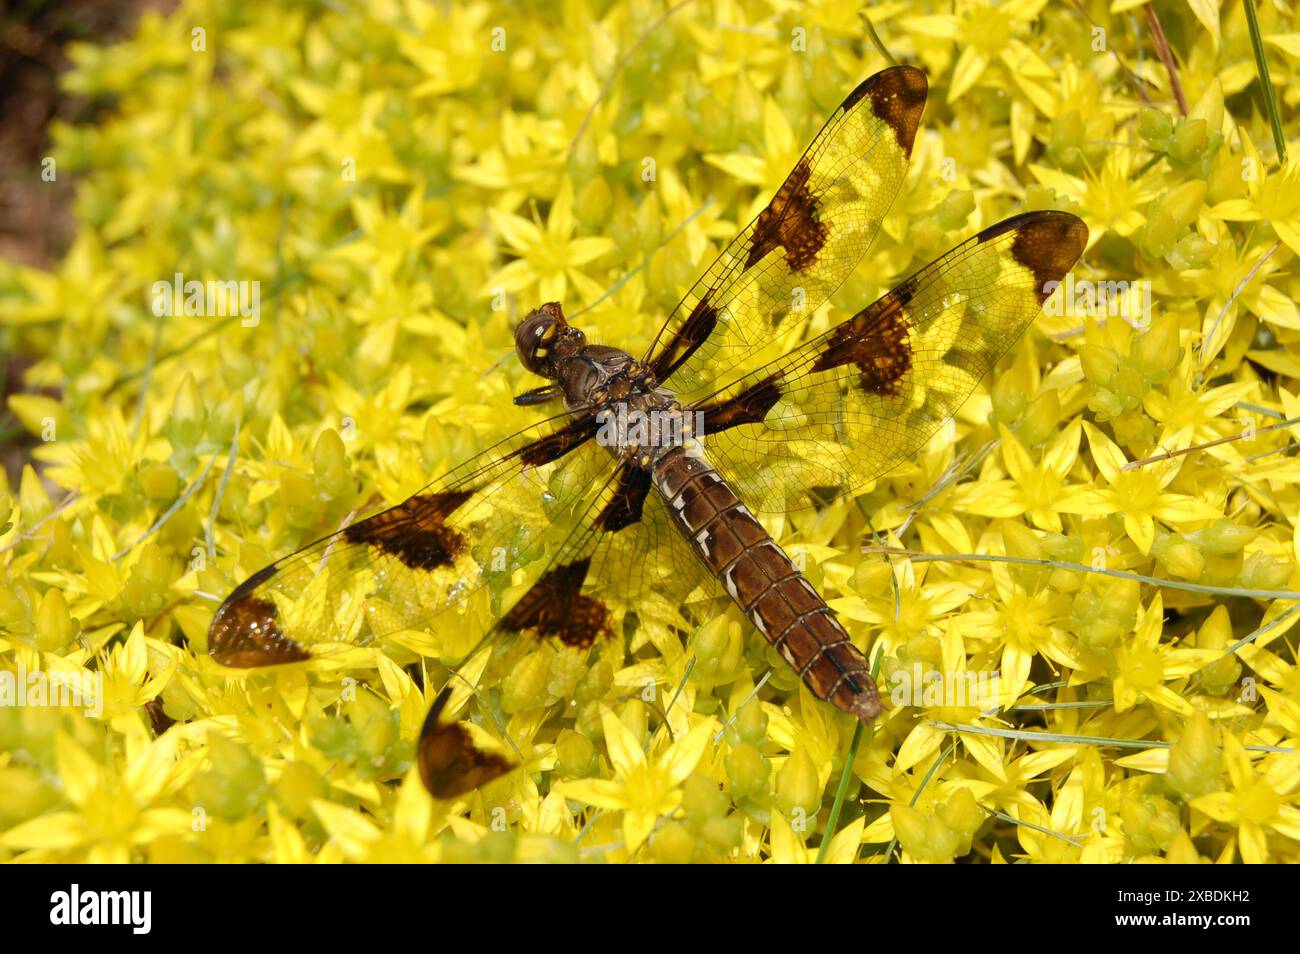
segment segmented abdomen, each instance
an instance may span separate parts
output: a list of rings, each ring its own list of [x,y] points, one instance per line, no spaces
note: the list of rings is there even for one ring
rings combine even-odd
[[[866,658],[855,647],[827,604],[707,461],[677,448],[665,455],[654,470],[655,484],[667,503],[673,519],[726,590],[764,636],[792,666],[817,698],[825,700],[869,723],[883,710]]]

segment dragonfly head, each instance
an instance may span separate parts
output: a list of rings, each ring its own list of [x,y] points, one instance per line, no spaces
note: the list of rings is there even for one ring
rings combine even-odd
[[[585,333],[567,323],[559,302],[551,302],[542,305],[528,314],[520,323],[515,332],[517,353],[522,363],[530,372],[551,380],[558,378],[560,363],[583,348],[586,343]]]

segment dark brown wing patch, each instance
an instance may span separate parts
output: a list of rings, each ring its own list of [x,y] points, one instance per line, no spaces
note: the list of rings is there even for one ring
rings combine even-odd
[[[779,371],[754,384],[729,399],[709,403],[697,409],[703,414],[702,436],[744,424],[761,423],[781,396],[781,374]]]
[[[218,609],[209,628],[208,647],[210,656],[222,665],[241,668],[275,665],[303,661],[311,658],[309,653],[279,630],[276,619],[277,609],[271,601],[253,596],[251,591],[259,584],[268,567],[251,577],[235,590]]]
[[[443,687],[431,707],[422,728],[417,746],[417,764],[421,779],[427,790],[438,799],[451,799],[472,791],[512,770],[515,766],[501,755],[483,751],[475,745],[468,731],[458,723],[441,723],[440,718],[450,696],[450,687]]]
[[[590,564],[589,557],[547,570],[499,623],[499,628],[516,633],[532,631],[542,638],[557,638],[566,645],[584,648],[591,646],[600,638],[612,634],[610,610],[600,601],[581,592]]]
[[[679,365],[686,361],[703,342],[707,340],[717,324],[718,316],[717,310],[710,304],[710,300],[706,297],[697,303],[686,320],[665,349],[652,361],[652,369],[657,381],[662,381],[669,377]]]
[[[596,434],[600,425],[593,414],[587,414],[518,450],[518,456],[522,463],[528,466],[540,466],[558,460]]]
[[[608,532],[616,532],[641,520],[645,499],[651,484],[651,475],[648,469],[624,463],[621,468],[614,494],[597,519],[596,526]]]
[[[923,72],[914,68],[906,67],[887,71],[877,74],[878,81],[863,93],[870,96],[872,112],[893,130],[898,144],[905,154],[910,155],[919,121],[927,99],[928,83]]]
[[[816,262],[818,254],[826,242],[829,227],[819,219],[819,202],[809,189],[811,169],[807,160],[803,159],[794,168],[770,203],[759,215],[755,224],[745,268],[750,269],[777,248],[784,248],[786,262],[793,272],[804,272]]]
[[[1050,211],[1022,213],[1011,217],[980,233],[979,239],[982,243],[1011,230],[1017,231],[1011,249],[1012,258],[1033,273],[1036,281],[1036,292],[1040,305],[1051,294],[1060,279],[1080,257],[1087,243],[1088,231],[1083,221],[1068,213]]]
[[[911,296],[910,287],[905,283],[834,329],[824,349],[810,369],[815,373],[852,363],[858,367],[860,387],[865,392],[881,396],[894,394],[901,380],[912,366],[912,354],[906,308]]]
[[[397,558],[412,569],[427,570],[451,565],[457,555],[465,551],[466,541],[464,535],[446,525],[446,519],[477,491],[471,490],[412,496],[401,504],[349,527],[344,532],[346,539],[353,543],[372,545]]]

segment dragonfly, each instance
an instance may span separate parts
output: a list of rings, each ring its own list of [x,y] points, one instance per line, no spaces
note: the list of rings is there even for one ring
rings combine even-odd
[[[251,575],[218,607],[210,626],[207,651],[218,664],[242,668],[295,664],[325,657],[333,646],[387,646],[403,632],[457,634],[486,617],[486,629],[456,665],[503,640],[548,641],[560,651],[587,653],[623,638],[629,621],[652,597],[685,606],[688,595],[725,592],[815,697],[869,725],[885,708],[866,657],[816,588],[756,516],[821,507],[856,492],[919,453],[1025,331],[1088,244],[1083,220],[1062,210],[1027,211],[982,229],[846,319],[820,329],[815,314],[862,261],[904,181],[929,88],[923,71],[903,64],[875,73],[852,90],[823,126],[774,195],[687,292],[642,355],[589,341],[555,301],[528,312],[515,329],[515,351],[524,368],[547,382],[515,397],[516,405],[552,409],[545,418],[464,462],[398,504],[325,537]],[[420,778],[434,798],[460,797],[518,767],[454,718],[453,684],[450,676],[430,706],[415,749]]]

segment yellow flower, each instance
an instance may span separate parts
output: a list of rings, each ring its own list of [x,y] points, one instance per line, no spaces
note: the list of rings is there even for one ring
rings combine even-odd
[[[143,716],[143,706],[157,696],[170,680],[177,668],[176,659],[168,653],[167,664],[162,670],[151,677],[148,671],[148,655],[142,622],[137,621],[127,639],[112,649],[102,666],[104,689],[104,715],[118,731],[129,732],[131,722],[139,723]]]
[[[581,267],[592,262],[613,248],[613,241],[607,237],[574,237],[576,222],[573,215],[573,190],[571,181],[566,177],[550,208],[545,228],[517,215],[492,209],[489,214],[494,227],[501,237],[508,251],[518,257],[489,278],[483,293],[493,295],[497,288],[520,294],[536,287],[536,302],[564,301],[570,281],[582,299],[589,300],[601,294],[601,286],[583,273]]]
[[[1001,427],[1002,458],[1011,479],[998,481],[981,481],[963,485],[953,493],[954,510],[985,516],[1007,518],[1028,514],[1036,527],[1060,533],[1062,526],[1058,509],[1084,492],[1084,488],[1065,486],[1065,479],[1076,463],[1082,422],[1077,418],[1056,437],[1043,452],[1041,462],[1036,465],[1025,448],[1005,425]]]
[[[313,801],[313,811],[345,858],[361,863],[394,864],[427,863],[436,859],[436,846],[427,843],[431,828],[433,805],[419,780],[418,772],[412,770],[407,773],[397,793],[391,817],[386,827],[377,826],[372,817],[322,799]],[[294,862],[299,860],[300,848],[296,831],[283,826],[277,831],[273,828],[276,843],[277,861]]]
[[[1300,158],[1292,157],[1281,170],[1273,171],[1257,155],[1252,155],[1254,176],[1246,180],[1250,198],[1225,200],[1209,211],[1211,216],[1228,221],[1263,221],[1271,225],[1277,236],[1294,252],[1300,255]]]
[[[1115,654],[1116,671],[1113,677],[1114,708],[1119,713],[1132,707],[1140,697],[1183,716],[1190,716],[1194,710],[1190,703],[1163,683],[1172,679],[1188,676],[1221,654],[1218,650],[1205,650],[1175,647],[1161,641],[1164,613],[1162,596],[1158,592],[1139,619],[1134,635],[1121,644]]]
[[[1125,532],[1144,556],[1149,553],[1155,538],[1155,519],[1161,519],[1176,527],[1191,522],[1209,520],[1222,516],[1222,512],[1194,497],[1164,490],[1178,475],[1184,458],[1179,457],[1130,470],[1123,469],[1128,461],[1122,450],[1095,426],[1085,423],[1093,460],[1108,486],[1072,496],[1057,505],[1062,512],[1100,516],[1122,515]]]
[[[1300,840],[1300,810],[1293,803],[1300,799],[1300,753],[1291,752],[1274,758],[1266,770],[1261,772],[1256,769],[1243,745],[1233,735],[1226,735],[1224,741],[1224,758],[1232,790],[1209,793],[1194,800],[1191,806],[1216,820],[1237,827],[1236,840],[1243,861],[1247,863],[1266,863],[1270,861],[1267,833],[1271,831],[1293,841]]]
[[[601,714],[605,740],[614,774],[612,779],[585,779],[565,781],[556,785],[555,790],[567,797],[599,808],[623,812],[623,832],[627,851],[635,851],[650,834],[659,818],[673,812],[682,802],[681,785],[694,770],[703,756],[715,727],[714,719],[701,721],[685,735],[665,747],[656,755],[647,757],[637,739],[617,715],[605,708]]]
[[[820,851],[820,845],[809,847],[805,845],[803,840],[793,829],[782,812],[773,812],[770,830],[770,862],[778,864],[813,864]],[[831,836],[829,832],[823,837],[832,837],[823,862],[830,864],[849,864],[853,862],[861,843],[866,820],[864,816],[860,816]]]
[[[442,203],[425,203],[423,184],[417,184],[410,192],[400,211],[395,216],[374,198],[359,196],[352,200],[351,207],[356,226],[366,234],[366,240],[348,243],[334,252],[335,256],[363,267],[377,269],[380,277],[391,278],[403,265],[413,261],[427,243],[447,227],[446,209]]]
[[[764,135],[759,154],[749,151],[706,155],[704,160],[742,182],[761,187],[755,202],[765,202],[784,180],[790,169],[799,158],[803,144],[797,141],[786,115],[777,103],[769,97],[763,101],[763,127]]]
[[[191,832],[191,812],[178,808],[158,805],[186,775],[176,757],[179,735],[171,732],[154,741],[141,741],[142,736],[128,736],[127,755],[120,773],[113,764],[103,766],[63,733],[56,738],[57,767],[66,797],[77,808],[43,814],[0,835],[0,845],[33,852],[33,859],[57,860],[63,856],[95,864],[131,862],[134,850],[166,835]]]

